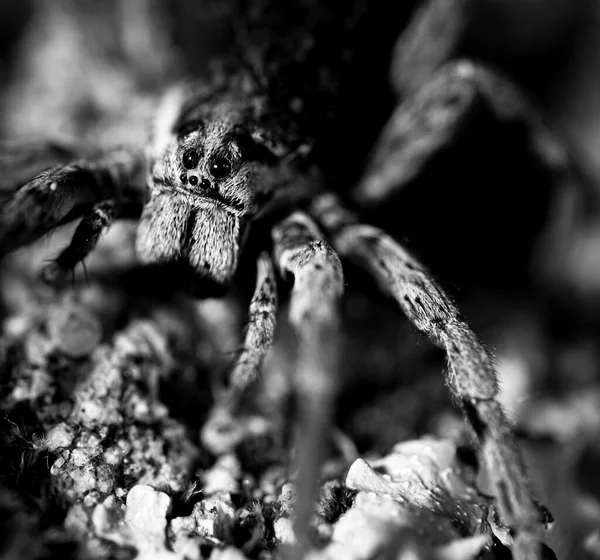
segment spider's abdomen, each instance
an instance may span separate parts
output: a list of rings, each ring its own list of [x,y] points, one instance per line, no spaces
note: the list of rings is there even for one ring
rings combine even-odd
[[[141,262],[149,264],[165,264],[170,263],[187,264],[200,276],[225,285],[230,282],[237,268],[241,231],[241,220],[239,216],[213,203],[204,201],[196,201],[163,193],[159,193],[152,196],[144,208],[137,234],[136,249]]]

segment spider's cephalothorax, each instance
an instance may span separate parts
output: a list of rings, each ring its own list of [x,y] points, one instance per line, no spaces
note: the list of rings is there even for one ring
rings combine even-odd
[[[137,238],[137,251],[142,261],[150,263],[185,261],[197,273],[221,283],[227,283],[235,273],[244,230],[247,224],[268,201],[270,182],[264,178],[280,160],[261,140],[253,102],[227,95],[220,95],[209,99],[203,98],[201,103],[193,96],[185,102],[175,119],[159,118],[153,147],[150,152],[150,166],[148,182],[150,197],[144,208]],[[164,111],[167,115],[170,109],[166,104]]]

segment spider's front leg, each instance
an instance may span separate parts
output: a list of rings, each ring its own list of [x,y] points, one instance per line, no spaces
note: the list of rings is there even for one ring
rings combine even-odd
[[[233,413],[237,411],[248,390],[255,385],[263,358],[269,351],[273,343],[276,322],[277,300],[277,292],[275,275],[272,261],[267,253],[261,254],[257,263],[257,279],[255,291],[249,307],[248,324],[242,350],[230,375],[230,388],[227,405]]]
[[[60,164],[66,164],[78,158],[73,147],[55,141],[31,141],[5,140],[0,143],[0,197],[4,199],[9,196],[16,190],[45,169]]]
[[[134,183],[143,170],[144,159],[141,154],[120,148],[95,159],[84,159],[45,170],[13,193],[0,207],[0,256],[34,242],[57,227],[82,217],[70,244],[42,273],[42,277],[49,282],[57,281],[84,259],[95,246],[102,232],[110,225],[123,198],[125,189]]]
[[[282,275],[293,275],[294,280],[289,309],[289,318],[298,338],[297,367],[294,378],[299,407],[299,436],[295,450],[295,464],[297,475],[296,535],[300,552],[308,550],[309,544],[308,528],[314,505],[327,436],[331,423],[331,418],[338,386],[338,364],[340,316],[339,310],[343,289],[343,274],[340,261],[336,253],[323,239],[317,227],[304,213],[296,212],[273,229],[274,252],[277,264]]]
[[[272,261],[268,254],[262,253],[257,262],[257,274],[256,287],[249,308],[247,329],[241,351],[229,376],[229,386],[221,396],[220,401],[211,412],[211,416],[202,429],[201,437],[203,444],[215,454],[220,455],[232,449],[244,436],[244,429],[235,419],[247,395],[256,385],[263,359],[272,347],[276,323],[277,301],[277,291],[275,273]]]
[[[514,536],[513,550],[515,558],[522,560],[540,559],[541,523],[550,521],[550,514],[534,498],[524,462],[503,409],[497,400],[498,384],[492,357],[471,329],[462,318],[456,306],[420,263],[398,243],[379,229],[358,223],[352,213],[344,209],[334,195],[323,195],[315,200],[310,211],[329,234],[334,246],[341,254],[358,262],[376,278],[382,290],[394,299],[411,322],[446,351],[448,358],[447,384],[461,404],[466,418],[479,443],[481,456],[492,481],[502,521],[510,528]]]

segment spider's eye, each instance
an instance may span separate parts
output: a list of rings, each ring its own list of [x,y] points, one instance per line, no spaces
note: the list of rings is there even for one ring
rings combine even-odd
[[[192,149],[189,149],[184,152],[182,159],[183,165],[186,169],[193,169],[197,167],[199,162],[199,157],[196,151]]]
[[[223,157],[219,157],[214,159],[210,166],[209,173],[216,179],[222,179],[229,175],[231,171],[231,164],[227,158]]]

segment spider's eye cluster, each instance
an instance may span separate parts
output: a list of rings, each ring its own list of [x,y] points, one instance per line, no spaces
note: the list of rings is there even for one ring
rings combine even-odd
[[[216,179],[222,179],[228,176],[231,172],[231,163],[227,158],[223,157],[217,157],[211,164],[209,170],[210,174]]]
[[[193,169],[197,167],[199,162],[199,157],[196,151],[192,149],[189,149],[184,152],[182,159],[183,165],[186,169]]]

